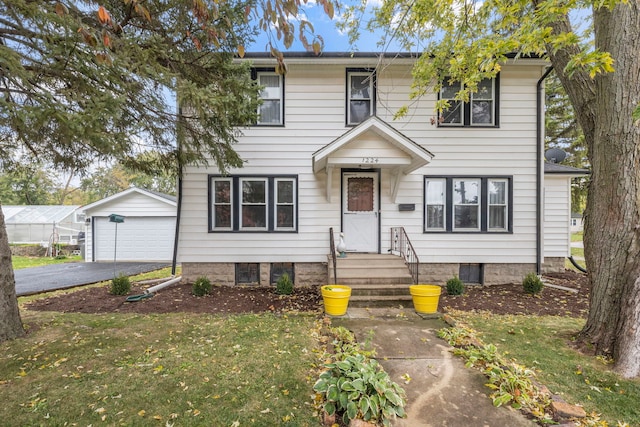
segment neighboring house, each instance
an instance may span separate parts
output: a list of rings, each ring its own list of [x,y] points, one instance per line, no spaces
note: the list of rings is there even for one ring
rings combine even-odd
[[[253,61],[253,77],[263,88],[259,122],[247,129],[234,147],[246,164],[224,176],[214,167],[187,167],[183,171],[177,258],[187,281],[207,274],[218,284],[273,283],[273,276],[289,270],[298,284],[326,284],[330,229],[344,233],[348,253],[360,252],[388,254],[392,243],[391,227],[403,227],[420,260],[420,281],[440,283],[461,273],[475,283],[520,282],[526,273],[564,269],[564,258],[569,252],[568,229],[570,179],[543,173],[543,76],[549,64],[544,59],[522,58],[508,61],[496,78],[483,81],[468,103],[452,100],[461,85],[446,81],[439,95],[431,93],[410,101],[413,58],[403,54],[325,53],[318,57],[308,53],[287,54],[287,76],[276,75],[274,61],[268,54],[247,54],[244,60]],[[542,212],[563,211],[566,238],[545,233]],[[450,100],[450,108],[437,118],[434,107],[438,97]],[[405,105],[409,108],[404,118],[394,119],[394,114]],[[543,196],[554,191],[554,198],[543,204]]]
[[[570,231],[573,233],[582,232],[583,230],[583,218],[582,214],[574,212],[572,212],[571,216],[570,227]]]
[[[121,261],[140,261],[169,262],[173,259],[176,217],[176,197],[137,188],[130,188],[124,191],[80,208],[86,216],[86,231],[85,258],[88,262]],[[109,221],[112,214],[123,216],[125,221],[118,223]]]
[[[573,178],[583,176],[587,174],[586,170],[554,163],[545,163],[544,198],[544,251],[545,257],[555,258],[572,256],[570,247],[572,230],[570,226],[571,212],[571,182]]]
[[[22,206],[12,205],[3,205],[2,209],[9,241],[11,243],[19,243],[40,244],[44,246],[48,246],[53,243],[77,244],[78,233],[84,229],[84,217],[76,215],[79,206],[67,205],[26,205]]]

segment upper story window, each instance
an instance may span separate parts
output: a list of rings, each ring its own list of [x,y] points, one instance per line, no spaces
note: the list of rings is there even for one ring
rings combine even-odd
[[[209,188],[210,196],[209,221],[209,231],[219,231],[284,232],[297,232],[297,176],[210,176]]]
[[[365,69],[347,69],[347,125],[356,125],[362,122],[371,116],[375,114],[376,90],[376,76],[374,71]]]
[[[425,181],[425,232],[512,232],[512,200],[511,177],[434,177],[426,176]]]
[[[463,87],[460,82],[456,82],[444,81],[438,98],[448,101],[449,107],[441,112],[439,126],[466,126],[491,127],[498,126],[498,112],[499,76],[493,79],[484,79],[479,82],[477,92],[471,94],[468,102],[464,102],[454,99],[456,95]]]
[[[276,126],[284,124],[284,77],[278,74],[272,69],[254,69],[254,79],[262,88],[260,95],[262,102],[258,109],[258,118],[257,125],[274,125]]]

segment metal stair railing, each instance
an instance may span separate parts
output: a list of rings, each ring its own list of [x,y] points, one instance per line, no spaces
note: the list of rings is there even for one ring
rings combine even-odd
[[[401,256],[404,260],[408,267],[414,284],[418,284],[419,274],[419,259],[403,227],[391,227],[391,247],[390,251],[392,254]]]
[[[334,232],[332,227],[331,226],[329,230],[330,232],[330,249],[333,266],[333,284],[337,284],[337,258],[335,244],[334,236]]]

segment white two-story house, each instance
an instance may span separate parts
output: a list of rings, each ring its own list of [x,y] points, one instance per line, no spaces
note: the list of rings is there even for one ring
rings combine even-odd
[[[184,171],[179,199],[179,235],[176,255],[186,281],[205,275],[220,284],[269,283],[284,270],[294,277],[296,285],[327,283],[331,228],[336,241],[343,232],[347,256],[351,253],[388,254],[403,229],[419,260],[419,275],[421,283],[441,283],[456,274],[482,284],[520,282],[527,273],[563,269],[565,256],[569,256],[570,178],[584,171],[553,164],[546,175],[543,152],[543,84],[548,62],[538,58],[521,58],[507,62],[497,78],[483,81],[469,102],[452,101],[460,85],[447,83],[440,92],[410,101],[412,55],[352,53],[325,53],[319,56],[303,53],[286,55],[288,74],[275,74],[275,61],[266,54],[248,54],[243,60],[252,61],[254,79],[263,87],[259,121],[247,129],[234,148],[246,162],[244,167],[222,176],[215,168],[187,167]],[[451,99],[450,108],[439,117],[434,108],[437,98]],[[394,114],[406,104],[408,113],[395,121]]]

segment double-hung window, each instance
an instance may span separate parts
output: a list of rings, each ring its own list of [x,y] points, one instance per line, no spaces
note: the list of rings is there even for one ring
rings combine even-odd
[[[425,232],[512,232],[512,198],[511,177],[434,177],[426,176],[425,181],[425,215],[424,226]]]
[[[439,95],[440,100],[446,100],[450,106],[442,111],[438,122],[440,126],[464,126],[493,127],[498,126],[498,114],[499,76],[493,79],[483,79],[478,83],[477,92],[470,94],[469,102],[464,102],[455,99],[456,94],[463,89],[463,85],[459,82],[455,82],[447,81],[443,82]]]
[[[376,76],[374,71],[363,69],[347,69],[347,125],[350,126],[359,124],[371,116],[375,114],[375,105],[376,99],[375,95],[376,85]]]
[[[209,232],[297,232],[297,176],[210,176],[209,189],[210,198],[209,215]]]
[[[262,103],[258,108],[258,118],[257,125],[276,126],[284,124],[284,76],[277,74],[273,69],[256,69],[254,72],[254,78],[257,84],[262,87],[260,92],[260,96]]]

